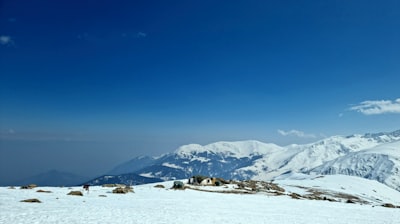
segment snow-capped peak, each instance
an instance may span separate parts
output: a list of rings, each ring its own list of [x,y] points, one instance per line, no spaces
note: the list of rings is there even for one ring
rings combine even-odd
[[[252,140],[247,141],[243,141],[229,142],[223,141],[210,144],[204,146],[196,144],[191,144],[182,146],[174,152],[179,155],[197,154],[206,152],[207,153],[211,153],[225,156],[238,158],[249,157],[253,155],[262,155],[270,153],[278,150],[282,150],[283,148],[277,145],[269,143],[265,143],[258,141]]]

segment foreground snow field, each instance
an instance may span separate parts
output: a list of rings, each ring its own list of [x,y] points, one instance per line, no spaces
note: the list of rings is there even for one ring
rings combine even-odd
[[[332,223],[336,224],[345,223],[372,223],[397,223],[400,219],[400,209],[388,208],[377,206],[310,200],[296,200],[286,196],[274,196],[260,193],[254,194],[230,194],[206,192],[187,189],[183,190],[171,190],[172,182],[164,182],[165,189],[161,188],[154,188],[154,184],[135,186],[135,193],[121,194],[111,194],[112,188],[92,187],[89,193],[84,192],[84,196],[71,196],[66,194],[73,190],[81,190],[81,187],[68,188],[46,187],[40,187],[28,190],[12,189],[5,187],[0,187],[0,223],[115,223],[229,223],[277,223],[281,224],[288,223]],[[19,201],[32,198],[38,198],[42,203],[24,203]],[[40,189],[50,191],[52,193],[43,193],[35,192]],[[390,192],[391,197],[399,197],[400,193]]]

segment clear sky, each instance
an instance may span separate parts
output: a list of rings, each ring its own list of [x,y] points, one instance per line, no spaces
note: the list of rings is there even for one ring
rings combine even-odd
[[[8,170],[18,168],[15,178],[53,168],[85,175],[97,175],[109,170],[115,165],[137,155],[156,155],[171,151],[183,144],[253,139],[282,145],[315,141],[325,136],[400,130],[400,2],[396,0],[380,1],[296,1],[130,1],[1,0],[0,8],[0,178],[9,178]]]

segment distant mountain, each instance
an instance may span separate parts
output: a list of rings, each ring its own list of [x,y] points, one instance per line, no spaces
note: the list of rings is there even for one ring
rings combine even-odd
[[[215,176],[227,179],[241,179],[272,180],[281,175],[289,173],[341,174],[352,175],[379,181],[395,189],[400,190],[399,168],[400,154],[400,131],[371,134],[344,136],[332,136],[313,143],[301,145],[291,145],[283,147],[273,144],[269,144],[256,141],[222,142],[217,142],[204,146],[193,144],[182,146],[174,152],[166,154],[156,159],[145,159],[140,164],[140,159],[136,158],[115,168],[114,170],[123,170],[131,172],[127,176],[133,173],[142,177],[153,178],[165,180],[182,179],[199,174],[209,176]],[[121,174],[120,179],[125,175]]]
[[[268,155],[257,161],[251,166],[243,168],[237,171],[240,174],[245,177],[245,174],[249,174],[246,178],[261,179],[268,180],[285,173],[289,172],[308,173],[316,167],[325,164],[325,163],[353,152],[361,151],[367,149],[386,143],[400,140],[400,136],[398,131],[389,133],[343,136],[332,136],[313,143],[301,145],[291,145],[284,147],[279,151],[270,152]]]
[[[174,153],[166,154],[160,158],[152,165],[137,171],[137,173],[143,176],[159,178],[165,180],[186,178],[193,175],[202,174],[209,176],[216,176],[227,179],[243,179],[243,175],[235,173],[237,170],[246,167],[251,166],[256,161],[260,159],[269,152],[282,150],[280,149],[282,148],[274,144],[268,144],[257,141],[245,141],[241,142],[219,142],[204,146],[193,144],[180,147]]]
[[[13,185],[18,186],[30,184],[35,184],[39,186],[74,186],[78,185],[89,178],[83,177],[75,174],[64,172],[63,172],[56,170],[50,170],[50,171],[33,176],[17,181],[14,182]]]
[[[145,167],[150,165],[155,162],[156,159],[154,157],[144,156],[138,156],[140,157],[136,157],[128,161],[117,166],[107,173],[107,174],[114,175],[124,174],[128,173],[132,173]]]
[[[114,184],[137,185],[143,184],[150,183],[162,182],[163,180],[155,178],[151,178],[145,177],[132,173],[128,174],[120,175],[104,175],[102,176],[89,181],[83,182],[82,185],[85,184],[93,185]]]

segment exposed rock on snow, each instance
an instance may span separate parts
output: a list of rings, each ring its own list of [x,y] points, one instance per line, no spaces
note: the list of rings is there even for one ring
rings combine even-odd
[[[42,193],[51,193],[53,192],[49,191],[38,189],[40,190],[38,190],[35,192]]]
[[[37,187],[37,185],[35,184],[28,184],[30,185],[21,186],[20,189],[32,189]]]
[[[83,193],[80,191],[70,191],[67,195],[82,196],[83,196]]]
[[[38,199],[34,198],[33,199],[29,199],[21,200],[21,202],[36,203],[40,203],[42,202]]]
[[[134,192],[132,187],[127,186],[125,187],[118,187],[113,190],[112,193],[119,194],[125,194],[131,192],[133,193]]]

